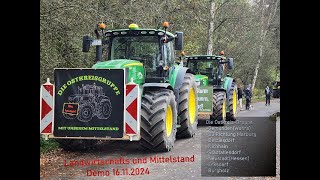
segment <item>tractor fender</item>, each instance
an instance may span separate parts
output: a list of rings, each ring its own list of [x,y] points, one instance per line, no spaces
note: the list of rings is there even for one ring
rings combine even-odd
[[[176,102],[180,102],[178,101],[179,99],[179,91],[181,86],[182,86],[184,79],[186,73],[191,73],[190,69],[189,69],[185,67],[181,67],[180,69],[179,67],[178,73],[177,73],[175,82],[174,86],[174,90],[175,98]]]
[[[143,95],[144,93],[144,91],[147,89],[169,89],[173,91],[175,95],[176,95],[176,94],[172,86],[168,83],[146,83],[142,85],[143,91]],[[174,107],[178,110],[178,106]],[[176,99],[174,100],[177,100],[177,97],[175,97]]]
[[[233,82],[235,82],[235,80],[234,79],[230,77],[226,77],[225,80],[226,80],[224,86],[225,90],[226,88],[227,102],[227,106],[229,106],[229,97],[230,99],[229,89],[230,89]],[[236,86],[235,87],[236,89]],[[236,90],[237,92],[237,89]]]
[[[181,67],[180,69],[179,67],[179,70],[176,76],[176,80],[174,85],[174,89],[180,89],[180,87],[181,87],[186,73],[190,73],[190,70],[189,69],[185,67]]]
[[[172,86],[168,83],[146,83],[142,85],[143,89],[147,89],[158,88],[163,88],[173,90]]]

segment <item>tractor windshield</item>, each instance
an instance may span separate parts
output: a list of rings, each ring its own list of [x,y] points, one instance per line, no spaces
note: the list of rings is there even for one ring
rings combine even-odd
[[[208,61],[200,60],[202,61],[197,60],[193,60],[188,63],[189,70],[190,69],[196,74],[210,75],[214,73],[215,72],[217,72],[217,68],[219,64],[218,61],[211,61],[213,60]]]
[[[161,57],[160,49],[159,40],[158,36],[120,36],[122,37],[117,36],[119,37],[114,37],[112,41],[111,54],[111,59],[128,59],[141,61],[147,67],[151,68],[155,68],[155,66],[160,59]]]

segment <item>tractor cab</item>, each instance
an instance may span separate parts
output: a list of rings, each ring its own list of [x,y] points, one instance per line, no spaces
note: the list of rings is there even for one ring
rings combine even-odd
[[[97,44],[97,62],[92,68],[125,68],[129,67],[132,73],[133,82],[140,84],[141,83],[154,82],[158,83],[163,82],[169,82],[169,73],[173,70],[175,59],[174,50],[182,50],[182,32],[176,32],[175,35],[166,31],[169,26],[169,22],[164,22],[163,25],[164,29],[141,29],[135,24],[130,24],[128,29],[120,29],[96,32],[98,40],[93,40],[88,36],[83,37],[83,51],[85,52],[89,51],[90,44],[95,44],[94,41],[102,40]],[[102,59],[102,51],[104,51],[105,57],[104,62]],[[104,49],[98,50],[103,47]]]
[[[215,72],[218,70],[219,64],[217,61],[204,61],[190,60],[188,66],[190,69],[194,69],[192,71],[196,74],[201,74],[205,75],[210,76]]]
[[[225,57],[221,56],[209,55],[197,55],[193,56],[186,56],[187,62],[187,67],[194,73],[196,77],[196,81],[197,81],[199,85],[207,85],[208,83],[218,85],[220,85],[221,80],[225,77],[225,64],[228,64],[228,69],[232,69],[233,64],[233,60],[232,58],[228,58],[228,60],[225,60]]]

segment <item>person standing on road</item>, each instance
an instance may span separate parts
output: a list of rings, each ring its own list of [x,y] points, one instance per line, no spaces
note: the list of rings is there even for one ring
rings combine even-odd
[[[243,92],[240,86],[236,89],[238,89],[238,97],[240,109],[240,111],[243,110],[242,105],[242,98]]]
[[[270,101],[271,91],[269,87],[267,86],[265,89],[266,102],[265,106],[268,106],[266,105],[270,106]]]
[[[249,85],[248,84],[246,89],[245,89],[246,103],[246,110],[249,110],[250,108],[252,94],[251,90],[251,86]]]

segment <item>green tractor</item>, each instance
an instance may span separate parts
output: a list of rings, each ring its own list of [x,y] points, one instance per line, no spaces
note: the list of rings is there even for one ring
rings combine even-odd
[[[96,40],[87,35],[83,37],[82,52],[89,52],[90,46],[96,46],[96,62],[91,68],[83,69],[55,69],[55,86],[56,90],[55,99],[55,112],[53,134],[49,134],[49,138],[56,138],[61,145],[67,149],[73,149],[91,146],[93,141],[100,140],[122,140],[139,141],[140,148],[155,151],[169,151],[173,148],[176,137],[183,138],[193,137],[197,129],[198,120],[197,97],[197,87],[194,76],[188,68],[175,64],[175,50],[182,50],[183,42],[183,32],[171,33],[167,31],[169,23],[165,22],[162,29],[143,29],[134,24],[130,24],[128,29],[105,30],[105,25],[101,22],[95,31]],[[69,86],[77,87],[78,82],[88,84],[92,81],[104,88],[105,95],[109,97],[112,108],[111,116],[107,119],[98,119],[87,122],[78,122],[68,119],[62,119],[59,103],[64,93],[75,94]],[[62,80],[67,77],[72,80]],[[106,55],[103,60],[102,54]],[[133,94],[134,89],[138,89]],[[61,101],[68,101],[63,99]]]
[[[235,80],[228,73],[226,75],[227,69],[233,69],[233,58],[228,58],[227,60],[224,56],[208,55],[195,55],[193,56],[186,56],[186,66],[195,74],[196,82],[198,86],[198,102],[199,114],[205,114],[210,115],[210,124],[218,124],[225,120],[235,121],[237,117],[239,111],[238,104],[237,92],[237,88]]]

